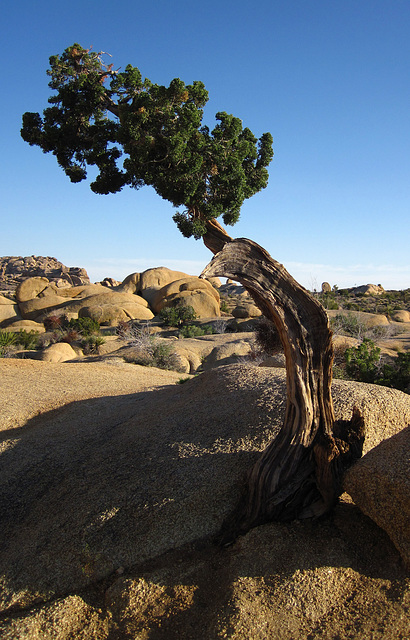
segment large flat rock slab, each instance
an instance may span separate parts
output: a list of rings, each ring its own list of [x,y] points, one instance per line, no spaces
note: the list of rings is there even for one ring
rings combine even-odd
[[[2,437],[0,467],[0,533],[3,544],[0,551],[1,583],[1,609],[23,607],[83,588],[119,570],[154,558],[167,551],[217,533],[224,518],[236,504],[246,472],[281,426],[286,404],[285,372],[240,364],[217,368],[177,386],[178,374],[130,365],[117,366],[106,363],[78,363],[56,364],[8,361],[5,365],[0,361],[0,374],[4,374],[0,399],[6,409]],[[335,381],[334,389],[338,417],[349,417],[354,403],[362,407],[373,447],[393,431],[401,431],[410,414],[410,398],[401,392],[378,387],[376,399],[373,386]],[[388,417],[382,420],[382,407]]]

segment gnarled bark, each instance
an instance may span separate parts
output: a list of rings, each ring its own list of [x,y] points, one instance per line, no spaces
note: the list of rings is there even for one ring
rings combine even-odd
[[[205,220],[207,230],[206,234],[202,238],[205,245],[213,254],[215,254],[222,250],[225,244],[232,241],[232,238],[227,234],[225,230],[216,219]]]
[[[320,516],[331,509],[341,492],[341,481],[345,468],[361,455],[363,440],[363,422],[358,412],[354,412],[352,421],[335,423],[331,391],[331,383],[333,352],[331,336],[327,315],[321,304],[293,279],[291,275],[261,247],[252,241],[244,239],[233,240],[229,238],[202,273],[203,277],[222,276],[239,281],[248,291],[265,316],[274,322],[282,342],[286,358],[287,388],[287,407],[283,426],[280,432],[248,474],[247,486],[238,508],[226,526],[227,538],[269,520],[282,520]]]

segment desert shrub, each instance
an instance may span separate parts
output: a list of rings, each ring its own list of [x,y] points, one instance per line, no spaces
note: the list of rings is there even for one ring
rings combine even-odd
[[[362,343],[357,347],[353,347],[346,349],[345,355],[346,365],[346,372],[349,377],[360,382],[375,383],[378,376],[381,350],[369,338],[364,338]]]
[[[220,310],[225,313],[229,313],[229,308],[226,301],[222,299],[221,298],[220,305]]]
[[[255,330],[255,342],[260,351],[272,355],[280,351],[282,347],[279,335],[274,323],[266,318],[262,318],[258,323]]]
[[[161,320],[166,326],[179,327],[183,325],[188,322],[195,320],[196,316],[194,309],[190,306],[182,306],[169,307],[165,307],[160,311],[159,316]]]
[[[13,332],[9,332],[0,330],[0,357],[8,357],[12,354],[15,349],[16,338],[16,334]]]
[[[83,337],[81,341],[81,347],[85,355],[95,354],[99,353],[100,348],[105,342],[104,338],[101,336],[91,334]]]
[[[69,323],[68,318],[65,314],[52,313],[44,318],[43,323],[44,327],[47,332],[58,330],[66,329]]]
[[[393,363],[385,364],[381,370],[379,384],[391,387],[410,393],[410,352],[404,353],[398,353],[398,354]]]
[[[134,348],[132,352],[125,356],[125,361],[144,366],[150,366],[170,370],[177,368],[176,357],[171,344],[167,344],[154,335],[151,335],[150,323],[134,326],[128,322],[126,326],[121,327],[121,338]]]
[[[339,306],[335,299],[335,297],[336,291],[326,293],[322,294],[319,295],[319,299],[324,308],[328,310],[335,310],[339,309]]]
[[[346,372],[346,362],[345,353],[348,347],[348,344],[334,344],[333,347],[334,354],[332,372],[333,377],[340,379],[345,379],[349,377]]]
[[[15,332],[11,332],[0,330],[0,347],[7,347],[16,343],[16,334]]]
[[[405,353],[401,352],[397,356],[392,362],[386,363],[382,363],[380,358],[381,350],[376,346],[372,340],[365,338],[359,346],[346,349],[345,356],[346,363],[344,374],[341,367],[342,375],[336,375],[339,371],[337,364],[336,369],[335,377],[347,377],[354,380],[376,384],[398,389],[410,394],[410,352]]]
[[[214,333],[219,334],[223,334],[225,333],[227,329],[228,321],[226,318],[221,317],[214,321],[212,327],[213,325],[213,329]]]
[[[366,333],[367,329],[366,325],[362,322],[355,316],[350,313],[346,315],[342,314],[338,314],[333,318],[331,319],[330,324],[332,331],[336,334],[351,336],[359,339],[363,337]]]
[[[28,332],[24,330],[21,330],[15,334],[16,338],[16,344],[20,346],[25,349],[30,350],[38,349],[40,345],[39,336],[38,332],[32,331]]]
[[[153,360],[151,365],[158,368],[168,370],[172,370],[175,366],[175,355],[173,350],[172,345],[161,342],[156,342],[158,343],[154,343],[153,352]]]
[[[82,318],[72,319],[68,322],[68,328],[76,331],[84,336],[88,336],[94,333],[98,333],[100,330],[100,324],[95,320],[91,318],[87,317],[80,317]]]
[[[181,328],[179,333],[180,337],[189,338],[200,337],[206,335],[211,335],[216,333],[216,332],[211,325],[203,325],[202,327],[197,325],[186,325]]]
[[[129,354],[125,356],[125,361],[144,366],[156,367],[161,369],[170,370],[177,368],[176,356],[173,350],[172,345],[161,342],[154,336],[151,336],[149,342],[145,345],[140,344]]]
[[[64,342],[70,344],[79,340],[81,336],[81,334],[75,329],[68,329],[68,330],[61,334],[60,341],[60,342]]]
[[[132,323],[122,320],[120,320],[116,328],[116,333],[119,337],[124,338],[132,327]]]

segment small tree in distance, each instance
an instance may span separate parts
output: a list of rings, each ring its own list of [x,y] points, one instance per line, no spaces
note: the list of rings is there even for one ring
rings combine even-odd
[[[215,256],[203,272],[204,277],[223,276],[241,281],[266,317],[274,322],[285,352],[287,375],[287,407],[282,430],[249,472],[246,490],[236,510],[224,526],[223,541],[227,540],[267,520],[317,517],[330,510],[340,496],[344,469],[362,454],[363,422],[357,411],[350,422],[335,421],[330,389],[333,351],[327,315],[320,303],[298,284],[287,271],[256,243],[246,239],[233,240],[216,220],[221,216],[226,225],[237,223],[243,201],[267,186],[268,178],[267,168],[273,156],[271,133],[264,133],[258,140],[239,119],[224,112],[216,113],[217,124],[212,131],[201,123],[208,95],[202,82],[186,85],[176,77],[167,88],[142,79],[140,71],[129,64],[122,73],[103,63],[102,55],[74,44],[59,55],[50,57],[49,86],[57,93],[49,98],[50,106],[42,113],[24,113],[21,135],[30,145],[37,145],[45,152],[51,152],[72,182],[79,182],[87,177],[87,166],[97,166],[99,173],[90,186],[98,194],[116,193],[127,185],[136,189],[150,184],[159,195],[177,207],[184,207],[173,216],[183,236],[201,238]]]

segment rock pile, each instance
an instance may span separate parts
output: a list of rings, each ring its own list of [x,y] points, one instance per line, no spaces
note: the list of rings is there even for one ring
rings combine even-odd
[[[6,327],[11,330],[21,329],[21,321],[29,321],[37,323],[39,328],[45,317],[51,314],[67,314],[70,318],[89,317],[103,325],[116,326],[120,321],[139,320],[150,320],[165,307],[181,305],[191,306],[198,318],[220,317],[220,300],[218,290],[208,281],[163,267],[158,267],[139,273],[129,274],[121,284],[107,283],[90,284],[88,279],[75,285],[70,284],[69,278],[73,279],[74,275],[70,276],[68,271],[50,270],[43,270],[43,275],[37,275],[26,278],[21,277],[14,294],[0,295],[0,327]],[[13,262],[8,261],[4,268],[13,268]],[[57,279],[57,275],[62,273],[66,279]],[[30,329],[35,329],[36,325],[31,325]],[[44,276],[45,271],[51,276]]]
[[[19,284],[25,279],[33,277],[46,277],[50,282],[54,282],[61,286],[89,284],[90,282],[87,272],[84,268],[76,267],[67,267],[55,258],[51,257],[36,256],[32,255],[27,257],[17,256],[6,256],[0,257],[0,290],[14,291]]]

